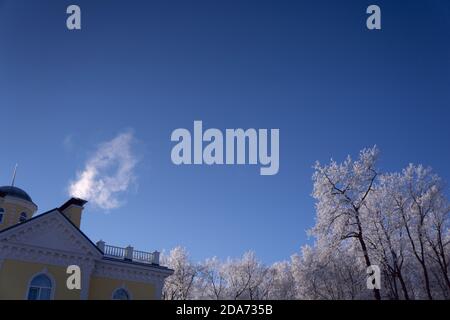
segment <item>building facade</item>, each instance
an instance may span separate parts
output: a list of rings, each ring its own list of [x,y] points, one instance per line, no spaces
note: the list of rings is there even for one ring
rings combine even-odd
[[[126,300],[152,300],[161,298],[165,278],[171,275],[174,271],[159,265],[159,252],[136,251],[133,247],[122,248],[109,245],[102,241],[94,243],[80,230],[81,220],[86,201],[73,197],[59,207],[35,216],[38,208],[26,192],[14,186],[0,187],[0,300],[11,299],[47,300],[51,299],[64,300],[107,300],[111,299]],[[71,273],[68,266],[77,266],[80,273],[80,288],[72,288],[68,283]]]

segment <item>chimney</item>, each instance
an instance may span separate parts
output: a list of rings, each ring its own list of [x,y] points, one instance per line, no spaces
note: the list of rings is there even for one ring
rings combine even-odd
[[[76,198],[71,198],[59,208],[59,211],[64,214],[67,218],[69,218],[74,225],[80,229],[82,212],[87,201],[82,199]]]

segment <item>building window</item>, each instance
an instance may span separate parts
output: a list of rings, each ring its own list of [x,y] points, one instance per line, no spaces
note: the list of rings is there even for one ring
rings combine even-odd
[[[113,295],[113,300],[130,300],[130,297],[128,293],[125,289],[121,288],[120,288],[116,290]]]
[[[25,222],[27,219],[27,214],[24,212],[23,211],[20,215],[19,220],[20,223]]]
[[[2,224],[4,216],[4,209],[2,208],[0,208],[0,224]]]
[[[51,298],[52,287],[52,283],[49,277],[44,274],[40,274],[40,275],[35,276],[32,280],[29,287],[28,296],[28,300],[50,300]]]

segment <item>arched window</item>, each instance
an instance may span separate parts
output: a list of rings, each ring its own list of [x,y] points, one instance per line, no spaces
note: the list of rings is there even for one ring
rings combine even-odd
[[[35,276],[30,283],[29,289],[28,292],[28,300],[50,300],[51,298],[52,287],[52,283],[49,277],[44,274],[40,274],[40,275]]]
[[[19,220],[20,223],[25,222],[27,219],[27,214],[24,212],[23,211],[20,215]]]
[[[0,208],[0,224],[2,224],[4,216],[4,212],[5,212],[3,208]]]
[[[130,300],[130,297],[128,293],[125,289],[121,288],[120,288],[116,290],[115,291],[113,295],[113,300]]]

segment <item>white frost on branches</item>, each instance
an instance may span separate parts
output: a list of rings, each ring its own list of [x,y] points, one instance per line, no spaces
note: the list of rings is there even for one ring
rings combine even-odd
[[[379,149],[373,148],[361,150],[357,159],[353,160],[350,156],[340,163],[333,160],[328,164],[315,163],[313,179],[313,196],[316,201],[316,224],[308,231],[315,239],[314,245],[302,247],[301,252],[291,256],[290,260],[267,266],[260,262],[254,252],[247,252],[241,258],[222,261],[216,258],[208,259],[201,263],[192,263],[185,249],[176,248],[164,259],[175,272],[166,282],[164,293],[165,299],[249,299],[253,300],[276,299],[395,299],[450,299],[450,244],[449,217],[450,207],[442,179],[429,168],[411,164],[399,172],[383,173],[378,170],[377,164]],[[368,290],[366,286],[366,270],[369,265],[378,265],[381,270],[382,285],[380,290]]]

